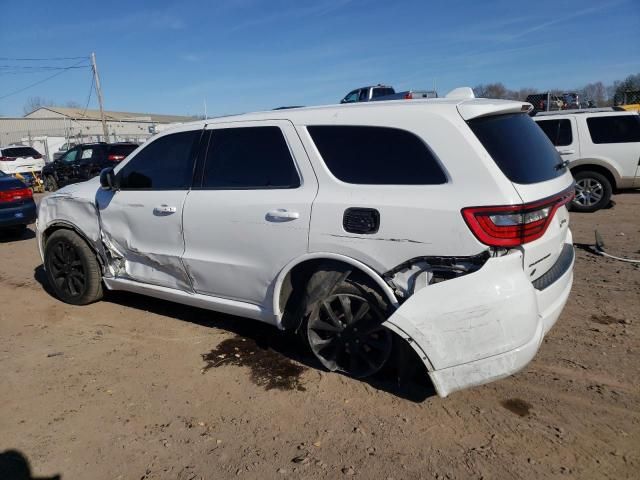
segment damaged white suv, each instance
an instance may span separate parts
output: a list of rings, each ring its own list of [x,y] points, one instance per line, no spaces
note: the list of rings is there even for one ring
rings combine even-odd
[[[185,124],[157,135],[113,169],[104,170],[100,178],[70,186],[42,199],[37,226],[38,241],[48,278],[57,296],[67,303],[86,304],[100,299],[104,290],[126,290],[267,322],[283,329],[297,329],[322,365],[360,378],[377,372],[389,358],[394,342],[408,342],[426,366],[437,392],[443,397],[456,390],[504,377],[524,367],[534,356],[544,336],[558,318],[571,290],[574,255],[566,205],[572,198],[573,179],[552,144],[527,114],[529,103],[474,98],[463,89],[444,99],[382,102],[262,112]]]

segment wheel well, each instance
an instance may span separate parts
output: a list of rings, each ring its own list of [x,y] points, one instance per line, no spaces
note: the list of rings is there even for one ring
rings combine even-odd
[[[55,231],[62,230],[68,230],[73,232],[77,234],[89,247],[95,255],[101,267],[103,267],[104,263],[102,258],[97,251],[94,245],[77,229],[71,225],[67,224],[56,224],[47,228],[42,234],[42,245],[43,253],[48,239]]]
[[[308,260],[294,266],[286,275],[283,281],[279,294],[279,308],[282,315],[282,326],[286,329],[293,329],[298,327],[301,319],[298,313],[298,308],[302,301],[308,283],[312,275],[319,270],[331,270],[340,271],[351,270],[349,278],[369,287],[373,289],[386,299],[389,297],[369,275],[362,270],[351,264],[337,260],[320,258],[316,259]]]
[[[599,173],[606,177],[609,181],[614,191],[617,187],[615,178],[611,171],[605,167],[598,165],[590,164],[585,165],[580,165],[570,169],[573,175],[579,172],[586,171],[591,171]]]

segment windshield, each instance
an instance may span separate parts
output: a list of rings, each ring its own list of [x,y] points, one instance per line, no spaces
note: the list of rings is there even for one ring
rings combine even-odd
[[[541,128],[525,113],[518,113],[483,117],[470,120],[468,124],[473,132],[502,171],[512,182],[523,184],[537,183],[553,179],[564,174],[566,169],[563,165],[561,157]]]

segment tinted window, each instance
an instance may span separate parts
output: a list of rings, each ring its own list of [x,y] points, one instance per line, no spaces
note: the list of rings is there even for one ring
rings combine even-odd
[[[74,162],[76,160],[78,153],[78,149],[74,149],[69,151],[61,158],[61,161],[68,163]]]
[[[561,167],[562,161],[558,153],[545,134],[528,115],[523,113],[491,116],[474,119],[468,122],[469,126],[507,178],[515,183],[526,184],[538,183],[555,178],[564,174],[566,169]]]
[[[374,88],[372,94],[372,98],[376,98],[381,96],[392,95],[396,92],[391,88]]]
[[[607,116],[587,118],[587,123],[593,143],[597,144],[612,143],[623,143],[640,142],[640,116],[636,115],[621,115],[619,116]]]
[[[26,157],[39,156],[39,153],[34,149],[30,147],[11,147],[2,149],[2,156],[13,157]]]
[[[234,189],[295,188],[301,184],[294,163],[282,132],[279,127],[262,127],[229,128],[212,130],[207,156],[204,169],[203,188]]]
[[[367,101],[368,99],[369,89],[362,89],[360,92],[359,97],[359,101]]]
[[[307,128],[325,163],[334,176],[344,182],[355,184],[421,185],[446,183],[446,177],[439,164],[425,144],[415,135],[404,130],[380,127],[358,126],[309,126]]]
[[[570,145],[573,141],[572,137],[571,122],[567,119],[558,119],[556,120],[550,120],[538,121],[536,122],[555,146],[565,146]]]
[[[137,148],[137,145],[111,145],[113,146],[109,146],[108,153],[111,155],[120,155],[127,156]]]
[[[358,96],[359,90],[356,90],[351,92],[341,101],[344,103],[348,103],[357,102],[358,100]]]
[[[119,181],[121,189],[183,190],[191,187],[193,172],[194,154],[202,131],[198,130],[167,135],[153,140],[122,168],[118,172]]]

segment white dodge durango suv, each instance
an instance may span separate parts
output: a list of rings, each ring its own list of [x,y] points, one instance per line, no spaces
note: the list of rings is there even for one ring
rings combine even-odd
[[[41,201],[36,234],[49,282],[59,299],[76,305],[100,300],[104,290],[126,290],[266,322],[283,329],[296,329],[325,368],[361,377],[373,374],[387,362],[393,347],[407,342],[425,365],[439,395],[507,376],[524,367],[534,356],[544,336],[556,321],[568,297],[573,277],[574,255],[566,205],[573,196],[573,178],[549,140],[528,115],[531,105],[511,101],[476,99],[460,89],[446,99],[380,102],[262,112],[185,124],[157,135],[99,178],[59,190]]]

